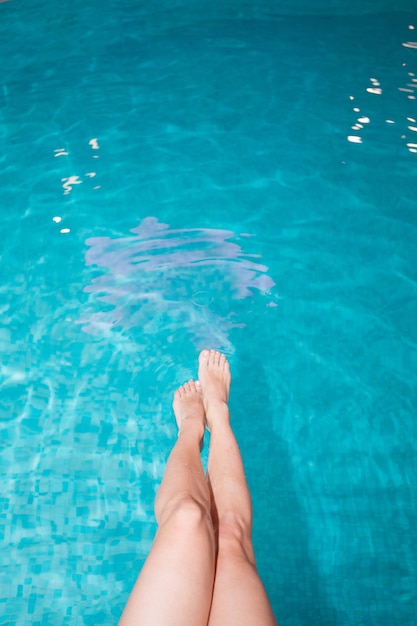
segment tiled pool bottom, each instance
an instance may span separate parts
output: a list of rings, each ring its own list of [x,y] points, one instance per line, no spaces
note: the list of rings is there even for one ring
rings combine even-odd
[[[412,487],[414,450],[407,409],[394,418],[391,412],[402,386],[392,377],[390,389],[373,399],[369,408],[363,406],[369,390],[355,388],[310,361],[311,350],[300,350],[289,323],[275,333],[274,350],[280,349],[274,369],[267,351],[272,339],[265,334],[268,314],[231,358],[234,377],[231,402],[235,427],[242,449],[254,502],[254,535],[260,569],[281,623],[352,624],[373,623],[394,612],[392,597],[396,598],[399,624],[412,625],[415,602],[412,543],[415,537],[415,500]],[[26,416],[2,428],[2,442],[14,441],[3,450],[2,460],[9,469],[2,504],[2,542],[10,559],[2,563],[2,612],[4,624],[115,624],[127,595],[147,553],[155,529],[152,508],[155,490],[163,471],[166,454],[175,439],[175,428],[170,406],[171,394],[178,381],[195,374],[192,365],[196,352],[185,362],[178,356],[179,372],[171,361],[161,358],[161,369],[149,368],[131,351],[117,354],[118,368],[109,366],[115,359],[111,349],[100,341],[84,349],[83,359],[77,362],[74,335],[71,350],[56,351],[48,366],[38,361],[39,369],[50,376],[26,382]],[[307,370],[313,368],[318,381],[323,381],[316,386]],[[359,420],[358,404],[362,404],[364,418]],[[409,442],[403,441],[403,432],[410,432]],[[378,421],[372,405],[378,401]],[[371,374],[364,368],[362,381]],[[325,384],[327,397],[320,392]]]
[[[49,398],[39,383],[26,381],[29,398],[22,417],[12,423],[14,441],[3,452],[3,461],[9,468],[2,500],[2,543],[6,548],[7,562],[2,558],[0,614],[6,618],[1,624],[110,624],[116,622],[127,584],[131,585],[145,558],[155,529],[152,509],[155,486],[161,475],[164,460],[163,451],[167,436],[155,421],[145,438],[141,435],[140,455],[138,448],[138,430],[142,423],[134,399],[107,397],[103,381],[96,383],[91,377],[87,392],[80,393],[80,385],[62,372],[57,375],[50,371],[52,378],[48,380]],[[156,405],[154,418],[158,419],[160,408]],[[3,425],[3,444],[7,432]],[[114,422],[111,414],[119,411]],[[109,380],[107,388],[113,389]]]

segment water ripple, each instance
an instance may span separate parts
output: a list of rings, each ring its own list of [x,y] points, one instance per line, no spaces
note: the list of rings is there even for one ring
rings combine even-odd
[[[230,345],[228,334],[230,329],[245,326],[234,309],[233,301],[249,298],[256,292],[268,296],[275,283],[267,273],[269,267],[260,263],[259,256],[245,252],[236,241],[237,236],[233,231],[213,229],[174,229],[152,217],[147,217],[126,237],[96,237],[87,240],[86,265],[99,267],[99,273],[83,291],[93,295],[86,310],[82,313],[78,322],[86,333],[106,335],[113,330],[141,329],[144,336],[154,336],[162,332],[169,342],[176,333],[185,331],[197,347],[208,344],[221,348]]]

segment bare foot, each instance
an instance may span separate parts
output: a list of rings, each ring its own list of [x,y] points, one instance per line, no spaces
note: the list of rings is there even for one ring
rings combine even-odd
[[[229,397],[230,384],[231,380],[230,368],[226,356],[215,350],[204,350],[200,353],[199,360],[199,367],[198,374],[203,392],[203,400],[206,413],[206,417],[209,428],[219,415],[222,420],[229,415],[227,404]]]
[[[203,402],[202,390],[200,383],[190,380],[175,391],[174,395],[173,408],[179,430],[180,433],[191,428],[196,429],[200,437],[203,437],[205,426],[205,412]]]

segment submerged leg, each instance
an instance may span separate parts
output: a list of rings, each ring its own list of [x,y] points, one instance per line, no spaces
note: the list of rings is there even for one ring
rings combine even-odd
[[[214,534],[210,513],[210,496],[200,457],[200,445],[204,432],[204,410],[200,385],[190,380],[175,392],[173,406],[179,429],[179,436],[169,458],[163,480],[156,498],[155,507],[158,528],[152,548],[134,587],[118,626],[207,626],[212,596],[214,575]]]
[[[225,356],[215,351],[204,350],[200,355],[199,364],[199,377],[202,387],[207,422],[211,433],[208,467],[208,476],[215,504],[218,527],[218,551],[216,572],[209,626],[276,626],[276,622],[264,588],[257,572],[252,542],[252,505],[239,449],[230,425],[228,399],[231,376],[229,366]]]

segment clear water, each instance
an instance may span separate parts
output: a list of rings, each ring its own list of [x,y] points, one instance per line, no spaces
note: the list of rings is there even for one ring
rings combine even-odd
[[[227,351],[233,368],[232,413],[254,499],[255,543],[259,568],[281,626],[417,625],[416,383],[417,375],[417,152],[417,17],[407,2],[379,5],[383,13],[372,13],[372,4],[294,2],[292,13],[278,2],[162,4],[152,10],[132,0],[65,4],[13,1],[0,3],[1,374],[0,625],[116,624],[154,535],[153,499],[176,434],[170,405],[174,387],[196,373],[196,356],[204,344]]]

